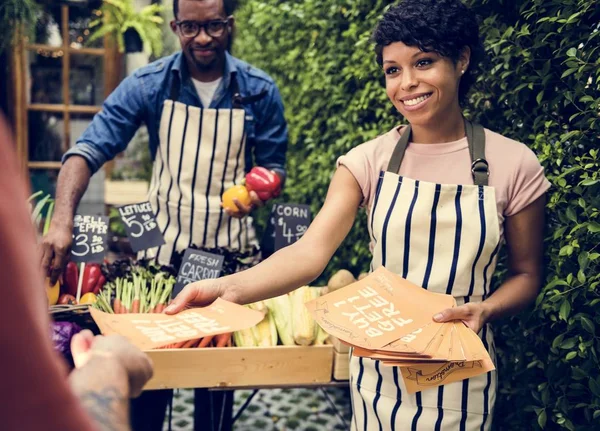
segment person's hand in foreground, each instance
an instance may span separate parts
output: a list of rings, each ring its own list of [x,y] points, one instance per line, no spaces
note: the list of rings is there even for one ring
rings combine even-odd
[[[124,337],[118,335],[102,336],[94,336],[90,330],[84,330],[74,336],[71,342],[71,350],[75,366],[79,369],[91,364],[94,359],[98,359],[104,361],[112,361],[118,366],[123,369],[128,379],[129,389],[129,397],[134,398],[140,395],[145,384],[149,381],[153,374],[153,368],[152,363],[146,354],[132,344]]]

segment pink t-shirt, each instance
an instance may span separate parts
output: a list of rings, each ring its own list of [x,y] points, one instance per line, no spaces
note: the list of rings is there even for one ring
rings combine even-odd
[[[486,129],[486,158],[489,164],[489,186],[494,187],[501,235],[503,234],[503,224],[506,217],[516,214],[545,193],[551,185],[545,177],[543,169],[534,153],[525,145]],[[435,144],[409,143],[400,168],[400,175],[414,179],[443,184],[455,184],[472,185],[471,161],[466,137],[457,141]],[[405,127],[396,127],[387,133],[354,148],[345,155],[339,158],[337,164],[346,166],[355,177],[363,192],[362,206],[366,207],[369,215],[380,172],[386,170],[393,151]]]

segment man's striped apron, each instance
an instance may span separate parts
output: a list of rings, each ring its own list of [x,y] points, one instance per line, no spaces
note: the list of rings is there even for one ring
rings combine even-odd
[[[221,207],[221,194],[231,186],[242,183],[245,176],[245,112],[240,103],[235,101],[233,109],[203,109],[178,102],[178,81],[174,80],[171,97],[164,102],[159,132],[160,142],[153,168],[152,179],[149,191],[149,199],[166,244],[146,252],[145,257],[155,258],[162,264],[169,264],[173,251],[181,252],[193,244],[199,247],[225,247],[236,250],[244,250],[256,243],[251,218],[235,219],[228,216]],[[234,91],[238,82],[233,78]]]

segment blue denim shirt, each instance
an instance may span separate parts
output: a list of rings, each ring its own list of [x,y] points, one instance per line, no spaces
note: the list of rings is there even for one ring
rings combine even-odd
[[[74,155],[83,156],[94,174],[102,165],[124,150],[142,123],[147,124],[151,156],[154,161],[159,142],[159,127],[164,101],[170,97],[171,84],[176,74],[179,78],[179,102],[202,108],[202,104],[188,72],[186,63],[182,52],[160,59],[137,70],[117,87],[105,101],[102,108],[78,140],[76,145],[63,155],[63,163],[69,157]],[[231,109],[233,104],[232,77],[236,75],[240,96],[246,97],[258,94],[266,89],[267,95],[254,103],[245,104],[247,141],[246,166],[248,170],[254,165],[261,166],[277,171],[285,177],[285,157],[288,139],[288,135],[280,93],[273,80],[264,72],[234,57],[227,53],[223,78],[215,93],[209,108]]]

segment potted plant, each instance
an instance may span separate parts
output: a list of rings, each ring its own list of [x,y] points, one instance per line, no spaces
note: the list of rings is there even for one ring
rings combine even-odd
[[[4,0],[0,2],[0,27],[4,33],[2,38],[0,38],[0,53],[2,53],[13,41],[19,31],[24,31],[26,36],[31,36],[35,27],[40,9],[39,5],[33,0]]]
[[[160,55],[163,48],[162,31],[161,26],[164,20],[161,15],[164,7],[157,4],[148,5],[137,13],[132,0],[103,0],[100,17],[90,23],[90,29],[96,28],[88,41],[90,43],[108,34],[115,38],[120,52],[139,52],[143,50],[156,56]]]

